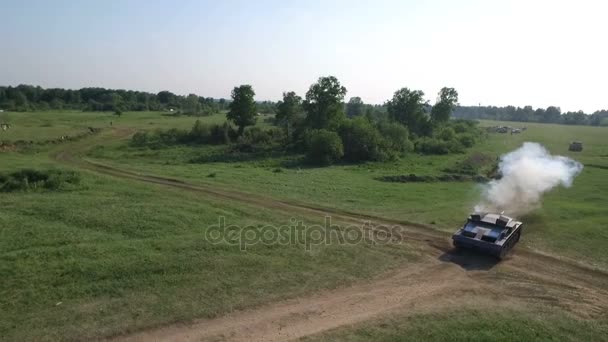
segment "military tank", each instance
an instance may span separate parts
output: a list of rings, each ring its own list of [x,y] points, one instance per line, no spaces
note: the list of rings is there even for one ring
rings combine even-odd
[[[523,223],[503,214],[489,213],[475,213],[470,215],[463,227],[453,234],[453,243],[456,248],[471,249],[503,259],[519,240],[523,229]]]
[[[578,141],[574,141],[570,143],[569,147],[569,151],[580,152],[583,150],[583,146],[582,142]]]

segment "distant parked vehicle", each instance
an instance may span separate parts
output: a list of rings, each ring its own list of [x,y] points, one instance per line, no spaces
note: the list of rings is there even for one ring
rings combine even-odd
[[[572,142],[571,142],[569,146],[569,151],[572,151],[579,152],[583,150],[583,146],[582,142],[576,141]]]

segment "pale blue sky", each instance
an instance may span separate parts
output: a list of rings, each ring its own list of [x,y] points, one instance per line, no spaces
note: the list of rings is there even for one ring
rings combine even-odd
[[[603,1],[437,1],[125,1],[106,0],[54,1],[0,0],[0,31],[3,37],[0,46],[0,85],[30,84],[51,87],[79,88],[89,86],[143,90],[154,92],[166,89],[180,94],[195,93],[206,96],[228,97],[233,86],[247,83],[253,85],[259,99],[279,99],[283,91],[294,90],[303,96],[309,85],[320,76],[335,75],[349,91],[346,97],[361,96],[365,102],[382,103],[400,86],[423,90],[432,102],[441,86],[451,86],[459,90],[461,104],[561,106],[563,110],[594,110],[608,107],[608,25],[604,22],[608,7]]]

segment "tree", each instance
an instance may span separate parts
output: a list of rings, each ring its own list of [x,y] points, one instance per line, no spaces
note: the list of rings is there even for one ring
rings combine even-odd
[[[561,114],[561,119],[564,124],[571,125],[580,125],[587,124],[587,116],[584,112],[580,111],[576,112],[567,112],[562,115]]]
[[[392,99],[387,104],[387,111],[391,120],[404,124],[408,128],[410,132],[419,135],[430,135],[432,130],[428,119],[424,109],[425,103],[423,99],[424,95],[422,91],[416,90],[412,91],[407,88],[403,88],[396,91]]]
[[[161,104],[166,105],[173,104],[175,101],[176,95],[168,91],[162,91],[157,94],[158,99]]]
[[[232,98],[232,101],[229,106],[229,111],[226,118],[234,123],[238,126],[238,135],[241,136],[246,126],[250,126],[255,124],[257,111],[256,108],[256,104],[254,100],[255,93],[251,85],[242,85],[233,89],[231,94]]]
[[[561,110],[559,107],[551,106],[546,109],[544,113],[543,122],[550,123],[554,123],[559,122],[561,115]]]
[[[431,118],[433,122],[440,123],[447,122],[449,119],[451,114],[454,109],[458,104],[458,95],[457,91],[453,88],[444,87],[439,92],[437,101],[433,107],[431,111]]]
[[[349,101],[346,106],[346,115],[351,118],[354,117],[363,115],[365,112],[365,105],[361,99],[360,97],[352,97]]]
[[[318,82],[312,85],[306,94],[306,97],[303,106],[307,114],[306,119],[306,126],[316,129],[323,129],[336,130],[345,117],[344,112],[343,100],[346,93],[346,88],[340,85],[336,77],[332,76],[318,78]]]
[[[285,128],[288,138],[291,134],[291,130],[293,126],[294,121],[299,114],[302,113],[302,98],[292,91],[292,92],[283,93],[283,100],[278,103],[277,108],[276,121],[280,126]]]
[[[194,115],[198,115],[201,110],[201,104],[200,104],[198,96],[194,94],[189,94],[185,99],[183,105],[183,109],[184,113]]]

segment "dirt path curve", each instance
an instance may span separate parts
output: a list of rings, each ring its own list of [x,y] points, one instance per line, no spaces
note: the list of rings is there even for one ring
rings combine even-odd
[[[235,341],[275,341],[292,340],[338,327],[364,321],[382,315],[409,307],[419,310],[419,306],[432,302],[434,297],[455,287],[455,282],[440,281],[446,277],[458,274],[451,264],[437,264],[430,270],[420,265],[403,270],[388,277],[371,282],[362,283],[351,287],[320,294],[305,298],[288,300],[251,310],[233,313],[217,319],[200,321],[188,326],[173,326],[150,331],[146,331],[119,339],[125,341],[148,341],[152,340],[175,341],[226,340]]]
[[[374,225],[398,225],[399,229],[391,231],[421,248],[422,260],[370,281],[363,281],[350,287],[324,291],[311,296],[282,301],[243,311],[233,312],[218,318],[156,328],[129,335],[113,338],[118,341],[204,341],[208,340],[253,341],[276,341],[291,340],[336,328],[362,322],[395,312],[413,314],[455,305],[455,301],[471,302],[516,303],[519,309],[532,305],[547,305],[567,311],[582,317],[608,317],[608,273],[582,264],[553,257],[518,247],[515,255],[498,264],[495,259],[451,251],[448,234],[414,223],[386,219],[288,201],[283,201],[253,194],[203,185],[196,185],[178,180],[130,171],[83,159],[79,155],[86,151],[87,146],[79,145],[72,149],[63,149],[52,155],[59,161],[99,173],[210,195],[251,205],[310,216],[330,215],[337,221],[360,223],[370,222]],[[114,130],[115,138],[129,136],[131,130]]]

